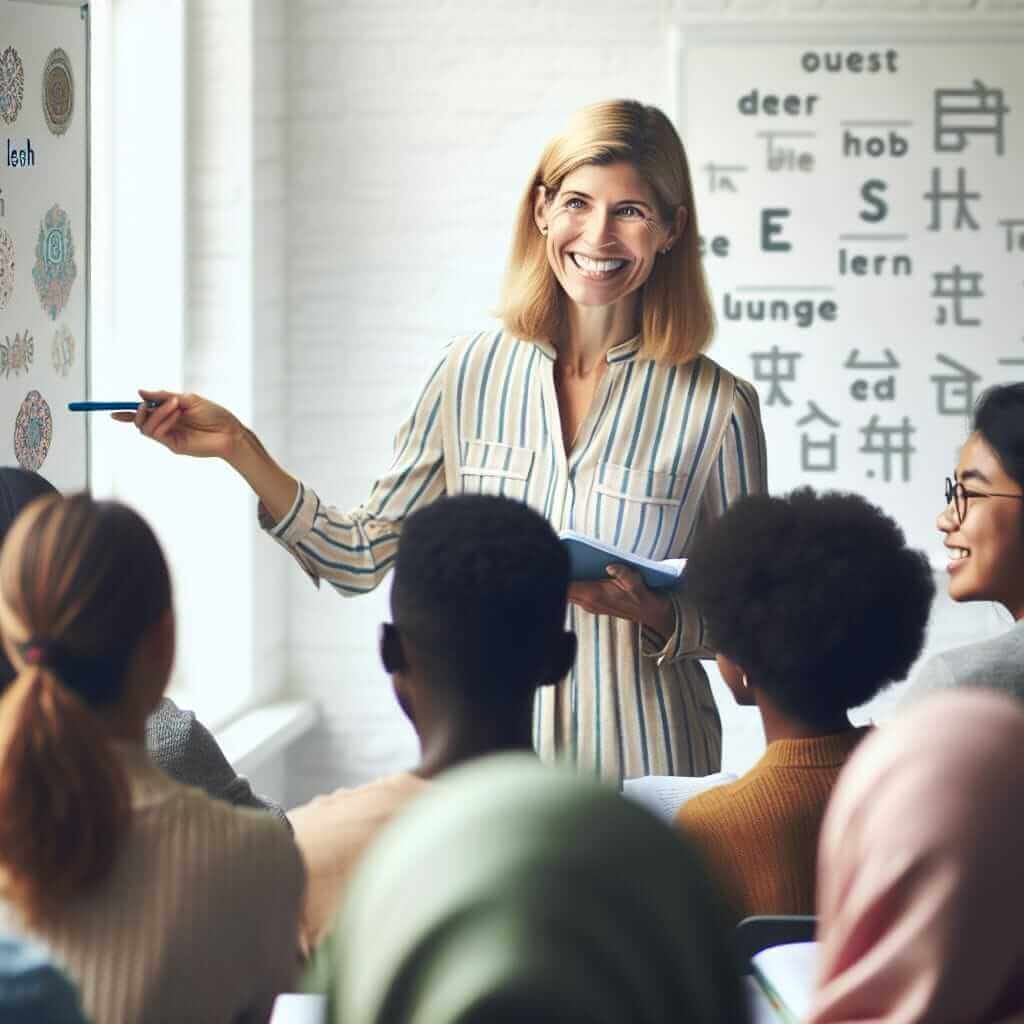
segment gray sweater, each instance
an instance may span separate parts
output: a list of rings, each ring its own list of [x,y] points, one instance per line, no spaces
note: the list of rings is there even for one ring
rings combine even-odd
[[[908,699],[916,699],[928,693],[956,686],[984,687],[1008,693],[1024,701],[1024,619],[1015,623],[1007,632],[988,639],[943,652],[928,659],[914,675],[908,694]]]
[[[275,817],[291,831],[291,826],[281,806],[255,795],[247,779],[236,774],[212,735],[192,712],[180,709],[169,698],[164,698],[147,721],[145,743],[151,760],[168,776],[180,783],[201,788],[210,796],[234,805],[266,811]]]

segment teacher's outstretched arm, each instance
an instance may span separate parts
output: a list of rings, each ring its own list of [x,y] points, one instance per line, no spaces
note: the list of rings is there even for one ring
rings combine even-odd
[[[444,448],[440,411],[446,349],[397,435],[391,466],[377,479],[367,501],[352,511],[325,504],[311,487],[282,468],[266,450],[256,435],[227,409],[201,396],[161,391],[141,391],[142,398],[160,402],[158,408],[118,414],[114,418],[136,425],[142,434],[164,445],[175,454],[219,458],[231,466],[246,480],[260,500],[259,525],[288,551],[317,585],[323,579],[345,597],[371,591],[383,580],[394,561],[402,525],[406,516],[445,493]]]
[[[176,454],[198,457],[219,457],[229,464],[250,484],[271,519],[279,522],[294,504],[299,485],[270,455],[253,432],[247,428],[227,409],[199,395],[140,390],[143,399],[161,402],[156,409],[148,409],[142,404],[136,413],[114,413],[113,418],[125,422],[134,422],[142,434],[162,444]]]

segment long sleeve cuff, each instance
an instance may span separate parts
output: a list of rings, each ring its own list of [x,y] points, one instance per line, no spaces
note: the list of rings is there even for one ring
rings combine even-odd
[[[316,586],[320,586],[320,574],[316,571],[315,564],[297,548],[298,543],[308,535],[312,529],[320,506],[320,500],[316,493],[299,481],[296,496],[289,511],[277,523],[273,520],[262,501],[258,502],[257,514],[260,527],[289,552]]]
[[[669,596],[673,610],[674,619],[672,633],[667,637],[645,625],[641,630],[641,652],[643,656],[654,658],[659,666],[687,658],[713,658],[715,653],[708,645],[704,624],[696,609],[684,601],[680,592],[671,592]]]
[[[676,603],[672,600],[673,618],[673,625],[670,636],[666,638],[662,633],[647,625],[642,625],[640,633],[642,656],[654,658],[659,666],[667,659],[674,646],[674,639],[679,630],[679,616]]]

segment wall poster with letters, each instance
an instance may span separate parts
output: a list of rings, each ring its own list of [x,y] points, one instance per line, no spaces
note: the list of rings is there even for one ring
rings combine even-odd
[[[719,325],[713,356],[758,387],[769,445],[769,480],[774,493],[803,484],[860,491],[899,520],[912,543],[935,555],[940,548],[933,524],[943,505],[943,478],[952,473],[974,401],[985,386],[1024,379],[1024,65],[1020,58],[1024,35],[987,38],[856,28],[847,34],[705,25],[680,30],[675,56],[678,102],[676,118],[692,167],[704,258]]]

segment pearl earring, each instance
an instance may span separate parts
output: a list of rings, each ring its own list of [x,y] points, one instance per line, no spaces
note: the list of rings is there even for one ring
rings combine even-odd
[[[548,232],[548,228],[547,227],[543,227],[539,230],[541,230],[541,235],[546,236]]]
[[[742,677],[742,685],[744,689],[749,689],[749,683],[745,672]]]

